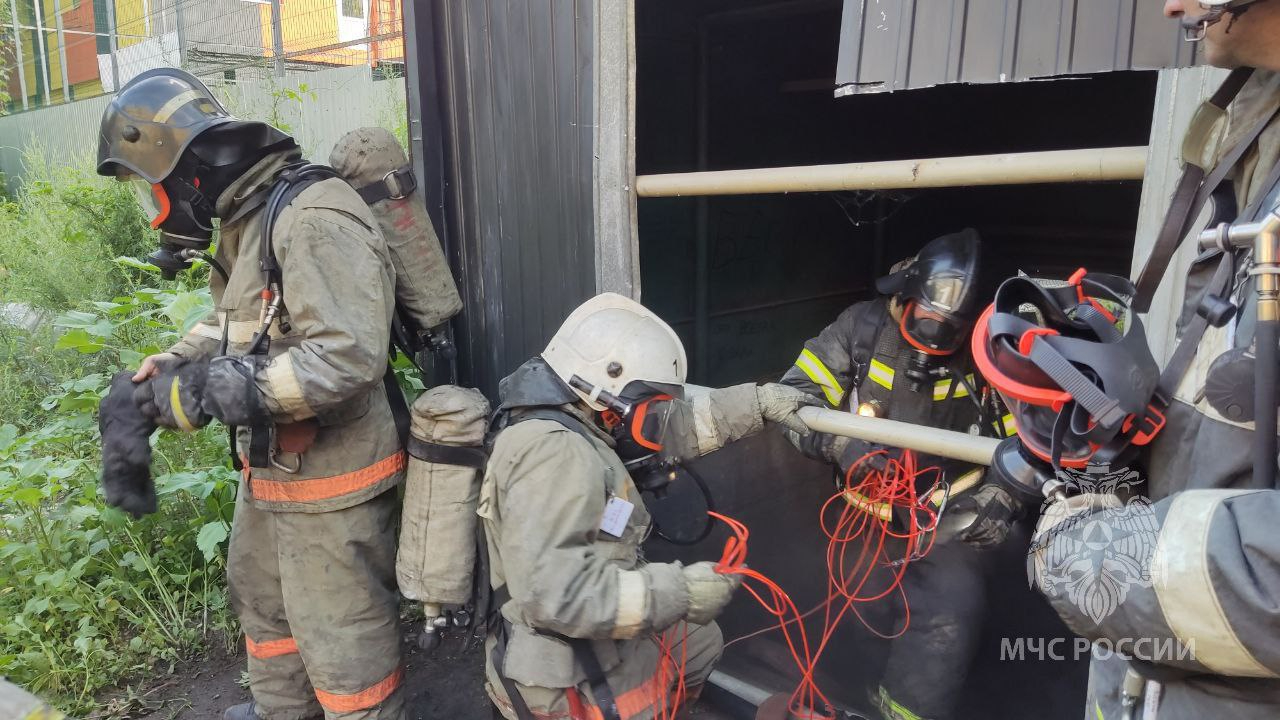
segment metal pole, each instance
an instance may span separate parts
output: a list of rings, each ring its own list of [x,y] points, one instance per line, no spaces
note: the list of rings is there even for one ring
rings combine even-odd
[[[188,50],[184,27],[183,0],[174,0],[174,13],[175,31],[177,40],[179,57],[179,68],[186,68],[188,63],[187,54]]]
[[[108,31],[109,49],[111,61],[112,81],[112,91],[118,91],[120,87],[120,77],[117,53],[118,49],[118,28],[116,16],[116,0],[106,0]]]
[[[43,83],[44,106],[51,106],[50,87],[50,78],[44,33],[43,15],[43,0],[36,0],[33,5],[33,14],[36,27],[38,51],[40,56],[40,64]]]
[[[1271,214],[1267,219],[1272,219],[1258,236],[1254,246],[1254,271],[1257,285],[1257,318],[1255,330],[1255,442],[1253,458],[1253,476],[1255,487],[1269,489],[1274,487],[1277,469],[1277,374],[1280,370],[1278,343],[1280,339],[1280,244],[1280,217]]]
[[[990,465],[1000,440],[897,421],[864,416],[824,408],[806,407],[799,410],[799,418],[814,431],[844,436],[893,447],[897,447],[982,465]]]
[[[17,10],[17,0],[10,0],[11,17],[14,35],[16,63],[19,76],[19,85],[22,96],[22,104],[23,110],[28,110],[28,90],[25,75],[25,64],[21,36],[22,29],[20,28]]]
[[[950,187],[1051,183],[1141,180],[1145,171],[1147,147],[1125,147],[954,157],[896,161],[649,175],[637,177],[637,193],[642,197],[728,195]]]
[[[68,104],[71,100],[70,87],[68,76],[65,35],[63,31],[63,23],[61,7],[61,0],[54,0],[54,6],[56,37],[59,55],[63,102]]]
[[[281,8],[281,0],[271,0],[271,13],[272,35],[274,62],[274,75],[282,79],[285,75],[285,66],[284,49],[282,33]]]

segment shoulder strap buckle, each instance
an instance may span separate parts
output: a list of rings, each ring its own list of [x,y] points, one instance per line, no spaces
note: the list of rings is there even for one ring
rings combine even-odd
[[[386,173],[381,180],[361,188],[357,191],[363,200],[370,205],[383,200],[398,200],[406,198],[417,189],[416,179],[410,166],[405,166]]]

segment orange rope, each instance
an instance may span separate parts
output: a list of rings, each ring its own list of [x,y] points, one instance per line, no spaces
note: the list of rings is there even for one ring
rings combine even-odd
[[[824,503],[819,520],[826,539],[827,599],[802,615],[787,593],[772,580],[745,565],[749,532],[745,524],[716,512],[709,515],[726,523],[732,531],[716,569],[721,573],[742,575],[745,588],[779,623],[745,637],[776,629],[780,630],[802,677],[790,700],[790,710],[796,717],[815,720],[830,720],[835,712],[814,679],[816,666],[843,616],[850,611],[873,633],[884,638],[897,638],[909,628],[910,610],[901,582],[908,565],[931,551],[938,513],[928,502],[939,482],[922,494],[916,491],[917,479],[931,472],[940,478],[939,468],[918,468],[915,453],[905,450],[896,459],[883,449],[863,456],[847,470],[842,488]],[[885,634],[867,624],[857,605],[881,600],[895,593],[900,596],[905,610],[901,628]],[[877,565],[895,568],[887,586],[878,590],[866,589]],[[823,609],[823,627],[813,647],[804,619]],[[901,557],[890,557],[889,539],[903,540]],[[875,456],[884,456],[884,469],[870,468],[867,463]],[[832,504],[844,500],[842,509],[831,526]],[[896,517],[906,528],[894,527]],[[855,486],[852,478],[863,477]]]

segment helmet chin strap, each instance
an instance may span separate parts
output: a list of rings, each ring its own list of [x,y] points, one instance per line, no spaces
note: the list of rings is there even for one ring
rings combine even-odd
[[[1180,24],[1187,42],[1200,42],[1206,37],[1209,27],[1223,20],[1226,15],[1230,14],[1236,18],[1246,10],[1248,6],[1260,0],[1245,0],[1241,2],[1219,2],[1199,2],[1200,6],[1207,11],[1203,14],[1196,17],[1183,16],[1180,20]]]

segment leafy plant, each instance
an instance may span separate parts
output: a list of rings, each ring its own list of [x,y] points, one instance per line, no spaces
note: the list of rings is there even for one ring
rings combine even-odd
[[[213,428],[188,435],[162,432],[153,437],[154,470],[163,512],[136,522],[102,503],[97,490],[98,435],[95,414],[114,368],[136,365],[141,356],[165,346],[209,311],[208,290],[179,286],[172,291],[141,287],[128,294],[59,315],[54,324],[63,330],[50,356],[79,358],[78,367],[98,370],[59,380],[31,414],[37,421],[0,424],[0,674],[61,702],[70,711],[90,710],[96,691],[161,662],[171,662],[200,645],[211,629],[232,627],[222,580],[225,562],[222,552],[233,512],[236,476],[226,462],[225,435]]]

